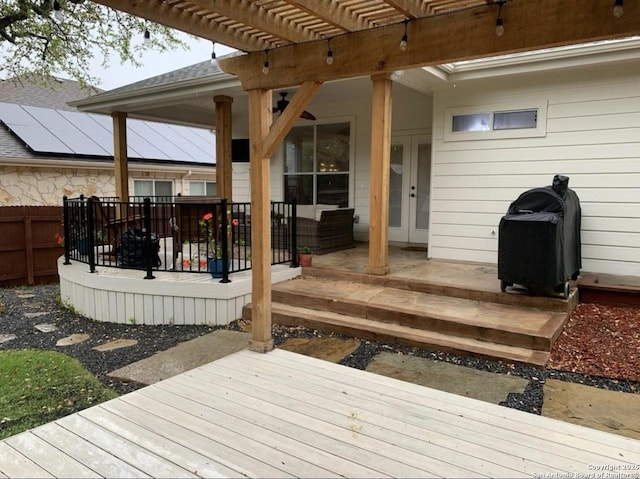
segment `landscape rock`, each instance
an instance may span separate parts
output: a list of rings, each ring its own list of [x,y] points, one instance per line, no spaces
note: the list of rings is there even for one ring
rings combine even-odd
[[[509,393],[523,393],[528,381],[524,379],[510,375],[491,373],[449,363],[400,354],[387,353],[383,352],[375,356],[366,369],[367,371],[436,389],[497,404],[506,400]]]
[[[86,341],[90,338],[90,334],[74,334],[69,336],[68,336],[57,341],[56,346],[60,347],[65,346],[69,346],[81,343]]]
[[[549,379],[544,386],[544,400],[541,415],[611,433],[618,434],[640,440],[640,395],[636,394],[614,391],[610,391],[575,383]]]
[[[121,348],[130,347],[135,345],[139,342],[137,340],[125,339],[118,339],[99,345],[91,349],[99,351],[105,352]]]
[[[41,323],[43,324],[38,324],[34,326],[34,328],[42,332],[47,333],[52,332],[58,330],[58,329],[54,324],[46,323]]]
[[[356,350],[360,345],[360,341],[356,339],[343,339],[328,337],[319,338],[290,338],[284,341],[279,347],[281,349],[336,363]]]

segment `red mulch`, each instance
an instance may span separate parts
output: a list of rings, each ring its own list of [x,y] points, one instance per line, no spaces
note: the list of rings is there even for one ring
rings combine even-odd
[[[564,330],[554,345],[547,368],[614,378],[640,381],[640,308],[607,306],[596,304],[583,303],[578,305],[570,317]]]

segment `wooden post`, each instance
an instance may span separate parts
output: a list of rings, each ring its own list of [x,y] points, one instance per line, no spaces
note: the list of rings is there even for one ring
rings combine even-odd
[[[264,141],[269,133],[272,117],[272,99],[270,90],[249,90],[249,97],[250,174],[251,200],[251,237],[252,259],[252,335],[249,346],[252,351],[267,352],[273,350],[273,341],[271,333],[271,237],[270,206],[270,157],[264,154]]]
[[[232,194],[232,160],[231,156],[232,146],[232,106],[233,98],[225,95],[214,95],[215,109],[216,157],[216,177],[217,189],[216,195],[220,197],[225,198],[230,202],[233,201]]]
[[[115,182],[115,186],[116,196],[123,202],[129,202],[128,179],[127,137],[126,128],[126,122],[127,114],[124,112],[112,112],[113,124],[114,152]],[[116,216],[120,218],[120,208],[116,208]]]
[[[389,183],[391,123],[391,99],[392,83],[388,74],[372,75],[371,147],[370,157],[369,246],[368,273],[378,275],[384,275],[389,272],[388,257],[388,249]]]

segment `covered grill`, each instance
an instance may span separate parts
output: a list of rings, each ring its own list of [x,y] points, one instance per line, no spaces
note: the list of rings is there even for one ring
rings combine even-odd
[[[581,248],[580,233],[581,211],[578,197],[574,191],[568,188],[569,177],[556,175],[551,186],[531,189],[523,193],[510,205],[506,215],[502,217],[499,228],[498,277],[501,281],[501,288],[504,292],[508,286],[521,285],[530,290],[553,288],[557,292],[562,292],[565,298],[569,295],[569,279],[577,279],[581,265]]]

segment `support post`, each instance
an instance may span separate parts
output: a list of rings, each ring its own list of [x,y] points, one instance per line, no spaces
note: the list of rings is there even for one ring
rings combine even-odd
[[[124,112],[112,112],[113,126],[114,151],[115,185],[116,195],[121,202],[128,203],[129,199],[128,182],[128,169],[127,146],[126,119],[128,115]],[[117,219],[121,217],[121,211],[117,207],[116,212]]]
[[[249,347],[252,351],[267,352],[273,350],[273,341],[271,333],[271,260],[270,181],[270,158],[264,154],[264,139],[268,136],[272,117],[272,103],[271,90],[249,90],[249,118],[250,154],[251,220],[252,268],[252,334]]]
[[[385,275],[389,273],[388,256],[389,182],[391,127],[391,102],[392,82],[387,74],[371,76],[372,82],[371,145],[370,162],[370,190],[369,209],[370,213],[369,230],[369,245],[368,274]]]
[[[233,98],[225,95],[214,95],[215,109],[216,156],[216,196],[223,197],[233,202],[232,189],[232,106]]]

